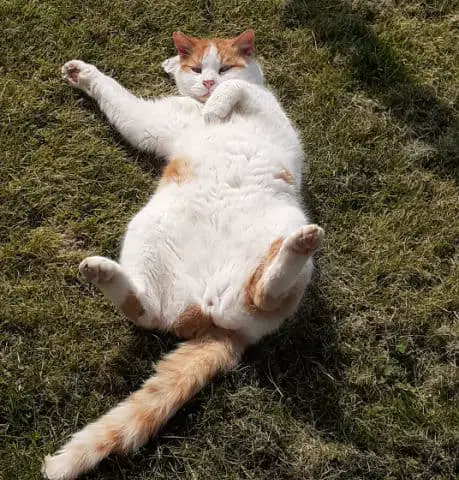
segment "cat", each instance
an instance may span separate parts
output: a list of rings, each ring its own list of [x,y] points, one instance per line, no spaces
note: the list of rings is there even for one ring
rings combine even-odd
[[[278,328],[296,310],[313,273],[313,255],[325,235],[320,227],[311,223],[302,205],[301,176],[304,153],[296,131],[271,91],[264,86],[263,72],[254,57],[254,31],[249,30],[232,39],[197,39],[176,31],[172,37],[178,54],[161,65],[175,79],[180,95],[149,100],[139,99],[94,66],[78,60],[67,62],[62,68],[63,76],[71,86],[80,89],[96,101],[110,122],[133,146],[165,158],[167,162],[157,189],[146,205],[130,221],[124,238],[119,262],[100,256],[87,257],[79,266],[80,272],[95,285],[134,323],[144,328],[170,331],[186,341],[158,362],[155,374],[138,390],[106,414],[77,433],[53,456],[45,457],[42,473],[50,480],[69,480],[91,469],[112,452],[124,453],[142,446],[189,399],[217,374],[234,369],[247,347]]]

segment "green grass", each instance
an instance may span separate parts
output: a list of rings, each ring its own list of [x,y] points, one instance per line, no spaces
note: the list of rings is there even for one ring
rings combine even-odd
[[[100,294],[77,277],[77,263],[88,254],[117,255],[124,226],[154,190],[160,163],[154,158],[136,153],[112,130],[92,102],[66,86],[60,79],[60,64],[75,57],[94,63],[141,96],[172,93],[172,84],[161,71],[159,62],[173,53],[171,34],[176,28],[195,35],[231,35],[253,26],[257,33],[258,53],[267,77],[300,130],[311,164],[304,183],[314,217],[327,231],[327,243],[320,256],[315,284],[297,318],[247,353],[239,370],[215,381],[184,408],[148,446],[127,458],[111,457],[85,479],[156,479],[453,479],[459,443],[458,382],[457,378],[459,273],[458,115],[455,102],[459,64],[457,39],[458,9],[453,0],[319,0],[291,1],[217,0],[48,1],[2,0],[0,8],[0,266],[0,479],[36,480],[43,455],[53,451],[71,433],[97,417],[141,384],[152,370],[152,362],[175,344],[174,338],[141,331],[129,325]]]

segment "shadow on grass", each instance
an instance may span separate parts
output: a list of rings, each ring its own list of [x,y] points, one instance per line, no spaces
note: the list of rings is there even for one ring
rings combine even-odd
[[[320,278],[316,278],[295,318],[287,322],[280,331],[266,338],[245,353],[242,363],[256,379],[260,387],[280,394],[283,406],[292,412],[293,416],[311,424],[328,437],[342,439],[346,437],[339,401],[341,380],[344,369],[338,351],[335,324],[339,313],[329,308],[319,291]],[[188,438],[192,443],[197,419],[202,412],[203,404],[215,388],[223,385],[226,391],[235,391],[242,386],[241,372],[237,372],[214,379],[205,389],[187,403],[167,424],[162,434],[152,439],[136,453],[125,456],[113,455],[84,478],[91,479],[109,478],[118,479],[140,475],[160,468],[162,473],[169,471],[182,474],[183,465],[180,458],[173,454],[178,438]],[[100,385],[101,394],[105,390],[123,397],[140,387],[151,371],[150,365],[159,359],[161,355],[173,349],[178,341],[174,336],[162,333],[144,331],[133,327],[132,341],[128,347],[110,367],[127,380],[115,393],[111,385]]]
[[[339,313],[330,308],[320,293],[320,273],[316,271],[314,282],[295,317],[286,323],[280,331],[264,339],[245,353],[242,363],[252,371],[260,386],[270,391],[276,390],[281,395],[283,404],[295,418],[303,419],[335,439],[345,437],[338,432],[344,427],[339,404],[341,380],[344,368],[338,353],[335,325]],[[90,480],[103,478],[122,479],[127,475],[131,477],[153,470],[160,457],[162,470],[179,471],[183,467],[173,454],[168,455],[168,450],[176,445],[176,438],[188,437],[192,440],[195,418],[201,412],[204,399],[208,397],[213,387],[224,383],[226,390],[237,390],[241,384],[238,371],[225,377],[215,379],[202,392],[192,399],[168,422],[164,433],[150,440],[139,452],[125,456],[114,455],[104,461],[92,472],[82,478]],[[178,342],[175,336],[161,332],[150,332],[133,327],[131,344],[109,367],[126,381],[114,388],[110,382],[99,385],[99,392],[103,394],[115,394],[122,398],[140,387],[142,383],[152,372],[151,365],[165,353],[172,350]],[[162,161],[151,154],[139,152],[124,141],[120,134],[113,129],[115,140],[122,144],[129,160],[137,162],[142,169],[156,179],[161,169]],[[101,117],[101,121],[107,121],[92,99],[85,99],[85,107]],[[313,198],[306,191],[305,198],[315,214],[317,209]]]
[[[304,28],[311,29],[317,42],[328,46],[332,53],[338,53],[349,59],[351,69],[357,85],[388,108],[398,121],[409,128],[413,137],[432,146],[433,153],[419,166],[431,169],[441,176],[458,180],[458,171],[457,158],[459,151],[458,119],[454,108],[440,100],[436,95],[434,89],[427,85],[417,85],[410,76],[392,48],[381,40],[368,25],[374,14],[369,10],[365,11],[352,9],[348,2],[337,0],[290,0],[285,3],[282,15],[282,23],[285,28]]]
[[[154,154],[138,150],[126,141],[113,125],[109,123],[106,116],[100,109],[97,102],[91,98],[78,92],[76,93],[81,96],[81,104],[82,108],[92,113],[103,124],[109,125],[116,144],[120,144],[125,152],[127,161],[129,162],[138,164],[141,169],[155,180],[159,177],[164,164],[163,160],[159,158]]]
[[[104,460],[92,471],[81,479],[94,480],[110,478],[114,480],[137,477],[148,472],[153,474],[155,468],[160,468],[161,472],[180,470],[180,463],[173,454],[169,454],[169,449],[177,444],[177,439],[189,436],[194,424],[193,419],[200,412],[202,405],[202,400],[208,392],[204,389],[203,393],[191,399],[166,425],[164,432],[152,438],[138,452],[130,452],[126,455],[114,454]],[[130,343],[110,365],[110,369],[125,380],[118,388],[114,389],[111,382],[99,385],[99,392],[103,394],[115,394],[121,401],[133,392],[139,389],[144,381],[154,374],[154,365],[162,356],[171,351],[178,345],[179,341],[174,335],[163,332],[145,330],[132,326]]]
[[[332,309],[321,296],[319,275],[317,271],[313,283],[309,289],[299,310],[293,319],[287,322],[278,333],[266,338],[247,352],[246,361],[255,368],[260,385],[271,390],[277,390],[284,404],[291,410],[294,417],[301,419],[334,436],[340,437],[339,432],[343,424],[339,403],[341,381],[345,367],[339,354],[336,327],[339,312]]]
[[[392,48],[378,37],[369,26],[372,13],[353,10],[347,2],[336,0],[292,0],[285,4],[281,22],[287,28],[305,28],[313,30],[316,41],[328,46],[332,52],[347,57],[357,87],[385,106],[402,126],[408,127],[412,137],[431,146],[433,154],[422,160],[420,167],[427,168],[446,178],[457,178],[457,160],[458,142],[457,119],[453,108],[438,98],[430,86],[416,84]],[[283,327],[280,332],[265,339],[246,353],[243,363],[248,364],[254,372],[261,387],[278,392],[284,406],[292,411],[293,416],[311,424],[323,434],[340,441],[358,443],[358,436],[352,434],[352,424],[345,420],[340,405],[347,362],[341,357],[336,326],[341,313],[325,301],[320,292],[320,273],[318,275],[295,319]],[[138,454],[125,457],[112,457],[109,461],[103,462],[97,472],[87,478],[103,478],[108,474],[110,478],[124,478],[124,470],[131,476],[154,467],[158,457],[158,449],[164,452],[174,443],[174,435],[181,437],[188,436],[193,429],[193,416],[201,410],[203,398],[209,394],[209,388],[193,399],[167,424],[167,433],[151,441]],[[143,366],[158,359],[162,352],[172,349],[176,339],[162,334],[158,336],[136,330],[130,348],[114,367],[128,380],[119,393],[124,395],[138,387],[147,374]],[[141,168],[156,177],[161,163],[155,156],[140,153],[130,147],[116,134],[116,138],[124,145],[129,158],[139,163]],[[171,454],[169,459],[162,457],[160,462],[172,462],[174,471],[181,468]],[[231,376],[225,380],[215,380],[213,384],[223,381],[230,388],[234,388]],[[99,111],[93,102],[89,101],[94,111]]]

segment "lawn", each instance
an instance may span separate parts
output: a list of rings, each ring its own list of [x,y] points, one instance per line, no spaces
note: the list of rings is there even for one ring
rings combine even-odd
[[[84,479],[178,479],[328,480],[333,479],[454,479],[459,442],[458,376],[456,368],[459,338],[459,190],[459,135],[456,97],[459,74],[458,9],[454,0],[296,0],[288,1],[180,0],[98,0],[1,0],[0,15],[0,480],[37,480],[42,457],[62,444],[66,437],[116,404],[151,374],[153,362],[175,345],[175,338],[133,328],[96,290],[77,276],[78,262],[90,253],[116,257],[125,225],[155,189],[161,161],[127,147],[89,99],[65,85],[60,76],[60,64],[75,57],[93,63],[141,96],[168,94],[175,89],[160,67],[161,61],[173,54],[172,32],[179,29],[196,36],[233,35],[251,26],[256,30],[258,56],[267,78],[300,131],[310,162],[305,168],[305,196],[316,221],[326,229],[326,243],[319,256],[317,276],[298,315],[279,331],[248,351],[239,369],[213,382],[174,417],[157,438],[129,457],[112,456]]]

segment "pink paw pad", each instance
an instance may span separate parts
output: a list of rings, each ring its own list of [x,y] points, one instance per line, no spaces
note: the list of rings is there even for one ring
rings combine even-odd
[[[67,79],[74,83],[78,83],[80,70],[79,70],[77,66],[73,64],[70,64],[66,69],[66,75]]]
[[[290,244],[290,248],[296,252],[304,255],[308,255],[310,254],[319,247],[321,243],[324,236],[324,232],[322,228],[321,228],[316,225],[309,225],[302,228],[296,233],[292,239]]]

